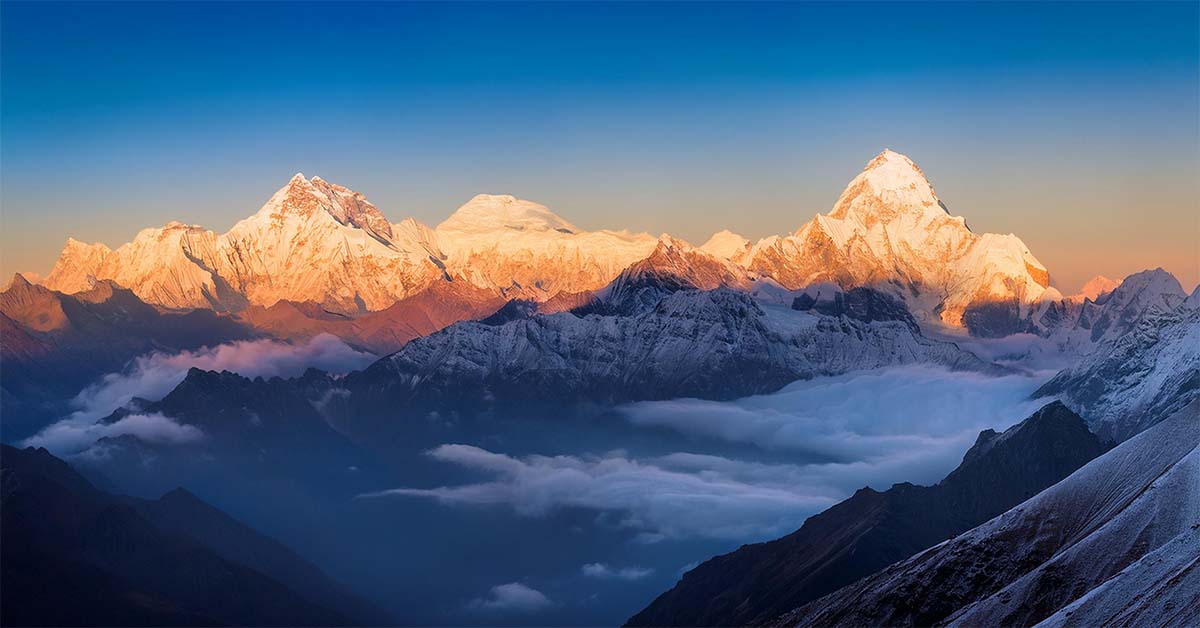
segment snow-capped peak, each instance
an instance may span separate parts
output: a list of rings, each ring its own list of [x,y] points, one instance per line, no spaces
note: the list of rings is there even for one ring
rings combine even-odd
[[[1081,301],[1088,299],[1095,301],[1104,295],[1111,292],[1119,286],[1121,282],[1102,275],[1098,275],[1085,282],[1078,294],[1071,297],[1076,300]]]
[[[501,230],[528,231],[557,231],[564,234],[577,234],[580,229],[554,213],[545,206],[509,195],[479,194],[468,201],[437,227],[437,231],[450,231],[471,233],[490,232]]]
[[[878,222],[890,223],[907,216],[925,222],[948,216],[949,212],[937,196],[932,186],[919,167],[905,155],[886,149],[868,163],[864,170],[850,182],[827,217],[858,223],[868,227]]]
[[[286,215],[295,215],[310,220],[324,212],[342,225],[358,228],[368,232],[371,236],[385,244],[389,243],[392,237],[391,224],[382,213],[361,194],[342,186],[330,183],[317,176],[308,179],[301,173],[296,173],[286,185],[279,189],[257,214],[255,218],[279,221]]]
[[[722,230],[715,233],[699,248],[710,254],[723,259],[732,259],[744,253],[750,246],[749,240],[740,235],[728,230]]]
[[[1102,305],[1117,302],[1124,304],[1139,304],[1143,307],[1159,305],[1165,309],[1171,309],[1188,296],[1176,278],[1161,267],[1132,274],[1127,277],[1101,301]]]

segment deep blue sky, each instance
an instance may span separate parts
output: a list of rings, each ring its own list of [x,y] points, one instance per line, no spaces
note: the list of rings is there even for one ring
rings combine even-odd
[[[545,4],[4,4],[0,8],[2,39],[0,156],[3,212],[0,269],[47,271],[67,235],[118,246],[142,227],[177,219],[222,231],[252,212],[297,170],[344,184],[368,195],[394,222],[409,215],[434,225],[476,192],[510,193],[541,202],[583,227],[667,231],[698,243],[725,226],[753,238],[791,231],[833,203],[844,184],[885,146],[908,154],[926,171],[945,202],[976,229],[1020,234],[1066,289],[1094,274],[1122,275],[1147,266],[1164,265],[1192,286],[1200,274],[1200,71],[1197,3],[1155,4]]]

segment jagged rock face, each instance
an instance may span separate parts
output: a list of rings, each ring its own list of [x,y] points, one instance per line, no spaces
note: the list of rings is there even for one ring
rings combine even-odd
[[[720,626],[760,624],[987,520],[1062,479],[1106,450],[1104,445],[1089,431],[1081,418],[1056,401],[1001,434],[987,429],[965,456],[961,465],[934,487],[898,484],[883,493],[865,487],[848,499],[811,518],[798,531],[772,542],[744,546],[732,553],[713,558],[683,576],[679,583],[628,622],[632,626]]]
[[[575,312],[582,315],[587,313],[630,315],[653,309],[665,295],[684,290],[713,290],[721,287],[747,291],[752,288],[755,280],[744,269],[684,242],[664,235],[649,257],[634,263],[625,270],[586,305],[577,308]]]
[[[1115,440],[1127,439],[1170,415],[1200,395],[1200,309],[1181,300],[1171,309],[1155,306],[1143,311],[1136,320],[1136,326],[1102,343],[1090,354],[1057,375],[1035,392],[1035,396],[1059,395],[1090,422],[1093,430]],[[1119,289],[1109,296],[1119,296]]]
[[[821,299],[808,293],[795,297],[792,303],[792,309],[802,311],[812,310],[829,316],[844,316],[864,322],[883,321],[898,321],[906,324],[915,332],[919,332],[919,326],[903,302],[887,294],[872,289],[859,287],[845,292],[837,292],[827,299]]]
[[[1172,312],[1200,308],[1200,296],[1194,294],[1190,297],[1184,292],[1177,279],[1165,270],[1159,268],[1131,274],[1111,289],[1102,290],[1096,300],[1080,295],[1057,299],[1046,299],[1027,322],[1030,330],[1050,339],[1068,355],[1079,357],[1085,356],[1122,337],[1132,334],[1147,321],[1152,325],[1162,325]]]
[[[135,409],[140,412],[158,412],[197,428],[225,454],[245,452],[262,457],[285,457],[300,451],[308,452],[313,465],[331,469],[333,462],[344,463],[354,460],[356,452],[352,445],[320,415],[318,401],[332,386],[331,378],[311,368],[303,377],[286,380],[278,377],[249,379],[233,373],[205,371],[193,368],[179,385],[160,401]],[[122,409],[103,420],[109,422],[119,420],[127,411]]]
[[[1113,289],[1102,295],[1095,301],[1084,301],[1075,327],[1088,330],[1091,342],[1102,342],[1116,338],[1133,330],[1145,316],[1160,312],[1171,312],[1188,299],[1177,279],[1165,270],[1160,268],[1136,273],[1129,276]]]
[[[1200,620],[1200,579],[1189,575],[1200,558],[1200,496],[1195,487],[1200,484],[1200,402],[1193,402],[1179,412],[1096,459],[1045,491],[978,527],[787,614],[777,624],[783,626],[926,626],[1029,626],[1051,617],[1051,625],[1110,625],[1119,618],[1121,625],[1192,625]],[[1132,598],[1113,596],[1114,591],[1136,593]],[[1178,571],[1159,568],[1164,565],[1179,565]]]
[[[951,216],[921,171],[905,156],[886,150],[868,164],[866,170],[851,182],[828,215],[819,215],[791,236],[762,240],[740,259],[747,267],[794,289],[829,280],[847,288],[858,286],[882,286],[904,299],[919,317],[936,318],[951,326],[972,325],[963,315],[968,309],[998,302],[1015,302],[1017,319],[1027,318],[1031,304],[1036,303],[1049,285],[1049,274],[1015,235],[973,234],[961,217]],[[994,333],[991,322],[983,331]]]
[[[798,379],[890,365],[918,362],[942,364],[953,369],[992,370],[991,366],[950,344],[925,339],[903,323],[888,321],[869,324],[843,317],[820,316],[761,304],[742,293],[720,289],[712,291],[681,290],[662,298],[653,309],[630,316],[578,316],[568,313],[538,316],[494,326],[465,322],[412,342],[393,355],[346,379],[348,388],[413,404],[440,404],[447,407],[476,406],[498,400],[617,401],[694,396],[720,399],[770,391]]]
[[[477,195],[436,228],[438,239],[447,255],[447,268],[482,286],[505,288],[515,284],[529,291],[525,296],[541,301],[560,293],[576,293],[596,290],[605,286],[629,265],[649,255],[656,245],[656,239],[646,234],[606,231],[584,231],[556,215],[544,206],[505,195]]]

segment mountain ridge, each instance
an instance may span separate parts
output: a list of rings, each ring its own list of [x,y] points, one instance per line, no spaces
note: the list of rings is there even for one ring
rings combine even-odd
[[[82,289],[90,276],[118,281],[148,302],[165,307],[239,311],[251,305],[269,307],[280,301],[313,302],[350,316],[379,310],[453,276],[506,296],[540,302],[600,290],[635,263],[652,255],[660,240],[649,235],[605,230],[586,232],[542,205],[507,195],[476,195],[433,229],[410,218],[393,224],[359,192],[298,173],[256,213],[222,234],[179,223],[141,231],[134,240],[115,249],[69,240],[44,285],[67,293]],[[829,280],[847,289],[862,286],[885,290],[904,300],[919,318],[967,328],[977,335],[999,335],[1024,330],[1037,303],[1058,294],[1049,285],[1049,273],[1015,235],[973,234],[963,218],[951,215],[919,168],[907,156],[885,149],[851,181],[828,214],[816,216],[789,235],[767,237],[755,243],[725,230],[696,249],[740,269],[737,275],[766,277],[792,291]]]
[[[1173,618],[1157,625],[1191,625],[1200,619],[1200,611],[1193,602],[1200,593],[1200,578],[1194,577],[1194,567],[1200,559],[1200,504],[1194,487],[1200,479],[1200,402],[1194,401],[1180,411],[1098,457],[1053,486],[978,527],[783,615],[773,626],[949,625],[954,626],[1030,626],[1053,617],[1052,625],[1111,625],[1115,617],[1123,617],[1122,625],[1148,625],[1152,616]],[[1179,571],[1153,570],[1145,561],[1149,556],[1178,567]],[[1134,593],[1130,597],[1104,601],[1105,589]]]
[[[731,553],[715,557],[683,575],[679,582],[627,622],[627,626],[751,625],[764,623],[787,611],[962,532],[1002,512],[1066,476],[1108,449],[1089,432],[1081,418],[1056,401],[1001,433],[984,430],[956,469],[932,487],[900,483],[882,492],[865,487],[847,499],[805,521],[797,531],[774,541],[744,546]]]

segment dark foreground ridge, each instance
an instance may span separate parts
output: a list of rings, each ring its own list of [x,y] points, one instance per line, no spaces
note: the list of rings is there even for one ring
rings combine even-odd
[[[1001,434],[989,429],[981,433],[959,466],[937,485],[928,487],[902,483],[882,492],[865,487],[846,500],[807,520],[799,530],[776,541],[745,546],[731,553],[711,559],[684,575],[680,582],[627,622],[629,626],[729,626],[762,623],[980,524],[1055,483],[1105,451],[1107,447],[1088,430],[1082,418],[1055,401]]]
[[[0,621],[5,625],[346,625],[382,622],[386,618],[328,579],[317,568],[278,543],[254,531],[180,488],[156,500],[136,500],[101,492],[61,460],[42,449],[18,449],[3,444],[0,459],[0,495],[3,568],[0,595],[4,600]]]

